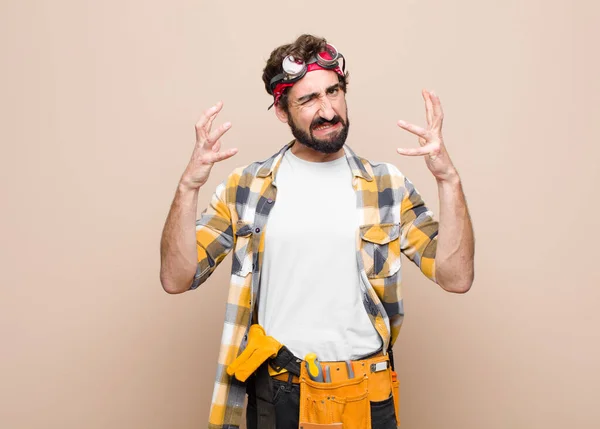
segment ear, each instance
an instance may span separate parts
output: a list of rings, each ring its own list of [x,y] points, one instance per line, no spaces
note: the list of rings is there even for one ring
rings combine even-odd
[[[288,116],[286,112],[281,107],[279,104],[279,103],[274,106],[276,115],[281,122],[288,123]]]

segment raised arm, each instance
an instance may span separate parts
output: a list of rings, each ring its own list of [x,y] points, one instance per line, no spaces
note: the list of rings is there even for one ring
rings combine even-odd
[[[435,281],[444,289],[450,292],[461,293],[467,292],[471,287],[474,277],[474,235],[470,217],[460,178],[451,160],[445,147],[442,135],[443,112],[439,98],[435,93],[422,90],[426,108],[427,128],[423,128],[399,120],[398,125],[402,128],[418,136],[420,147],[407,149],[399,148],[398,153],[409,156],[424,156],[426,164],[436,179],[438,186],[440,213],[437,240],[437,248],[435,254]]]
[[[202,249],[210,243],[202,243],[201,238],[207,234],[196,233],[196,220],[198,191],[207,181],[212,167],[215,163],[229,158],[237,153],[237,149],[231,149],[224,151],[220,151],[221,145],[220,138],[230,127],[231,123],[226,123],[211,132],[212,123],[223,105],[220,103],[205,111],[196,125],[196,143],[190,161],[181,178],[162,232],[160,251],[161,257],[160,282],[167,293],[181,293],[191,288],[196,281],[203,260]],[[222,227],[223,221],[217,218],[222,217],[227,218],[226,207],[219,203],[220,198],[217,194],[213,199],[210,210],[216,213],[211,225],[216,225],[214,232]],[[206,263],[210,264],[210,254],[206,254]]]

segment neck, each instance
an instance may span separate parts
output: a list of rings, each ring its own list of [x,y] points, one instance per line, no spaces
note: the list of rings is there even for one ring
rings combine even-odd
[[[344,154],[344,150],[343,148],[338,151],[334,153],[325,153],[317,151],[302,144],[296,141],[295,141],[291,148],[292,153],[299,158],[311,162],[327,162],[335,160],[341,158]]]

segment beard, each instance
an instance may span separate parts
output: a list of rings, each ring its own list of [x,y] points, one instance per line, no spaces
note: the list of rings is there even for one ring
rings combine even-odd
[[[330,120],[326,120],[318,116],[311,124],[308,133],[296,126],[290,114],[289,119],[289,124],[292,134],[298,142],[314,150],[324,153],[329,154],[338,152],[344,145],[348,135],[349,127],[349,119],[343,120],[340,116],[336,115]],[[319,126],[328,124],[333,126],[339,123],[342,123],[342,128],[331,136],[324,139],[316,138],[313,133],[313,129]]]

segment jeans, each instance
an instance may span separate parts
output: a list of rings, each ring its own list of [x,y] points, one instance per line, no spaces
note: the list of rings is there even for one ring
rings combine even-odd
[[[298,429],[299,423],[299,413],[300,385],[273,379],[273,404],[275,405],[276,419],[276,429]],[[370,406],[371,410],[371,429],[397,429],[393,396],[389,398],[380,402],[371,402]],[[248,404],[246,412],[246,417],[247,429],[257,429],[257,419],[256,398],[254,394],[254,383],[250,381],[247,386],[248,400]]]

